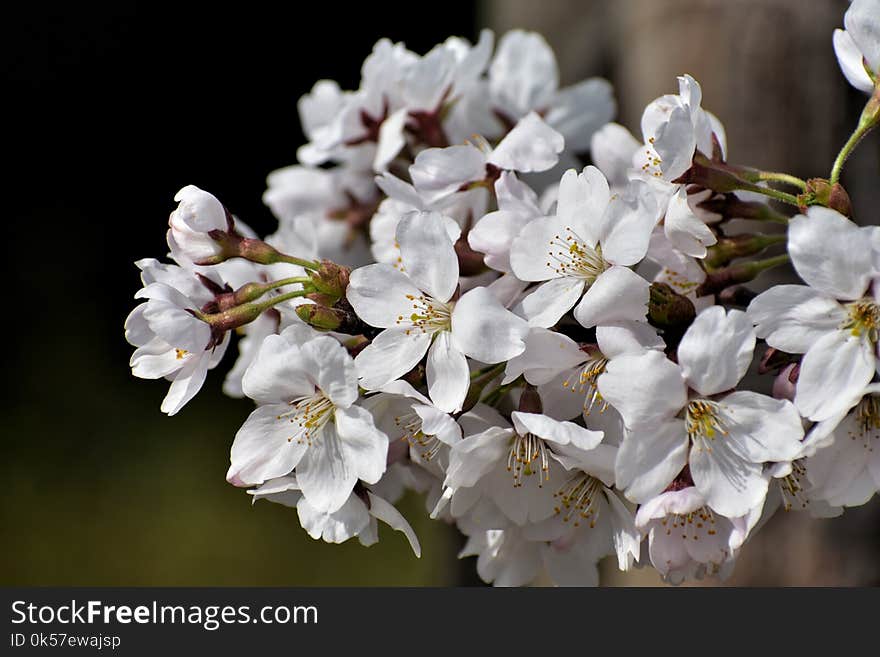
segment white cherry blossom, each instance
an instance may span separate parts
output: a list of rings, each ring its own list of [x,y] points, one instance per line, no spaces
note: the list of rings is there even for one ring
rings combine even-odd
[[[872,93],[880,72],[880,2],[876,0],[853,0],[844,15],[845,30],[835,29],[833,35],[833,44],[835,53],[842,72],[852,86],[866,93]]]
[[[128,316],[125,323],[125,335],[128,342],[137,348],[130,359],[133,375],[140,378],[154,379],[165,378],[171,381],[168,393],[162,403],[161,410],[169,415],[174,415],[199,392],[204,382],[208,371],[219,363],[229,343],[227,336],[214,337],[209,324],[197,318],[193,313],[214,299],[214,294],[190,271],[175,265],[164,265],[153,259],[137,260],[144,286],[134,297],[148,300],[137,306]]]
[[[633,501],[644,502],[661,493],[688,463],[696,487],[711,509],[728,517],[742,516],[763,501],[769,486],[763,463],[789,461],[798,456],[804,428],[792,403],[744,390],[734,390],[750,364],[756,337],[744,312],[714,307],[701,311],[678,346],[678,363],[672,363],[659,351],[622,355],[610,361],[598,383],[599,392],[622,416],[628,430],[619,451],[615,471],[617,483]]]
[[[385,471],[389,438],[376,428],[371,414],[357,403],[358,393],[354,361],[333,337],[302,335],[308,327],[291,326],[279,335],[270,335],[265,339],[243,379],[244,393],[259,404],[238,431],[231,450],[231,463],[226,479],[238,485],[253,485],[290,474],[294,469],[303,494],[314,509],[331,514],[343,505],[359,479],[369,485],[376,483]]]
[[[869,288],[878,271],[875,266],[872,239],[876,239],[877,227],[860,227],[833,210],[811,206],[806,214],[795,217],[789,225],[788,248],[794,268],[807,285],[778,285],[764,292],[751,302],[747,312],[756,327],[756,333],[771,346],[790,353],[803,354],[794,403],[803,416],[815,421],[823,421],[851,407],[874,375],[877,365],[878,332],[880,328],[880,304]]]
[[[638,194],[644,183],[635,182],[627,194],[612,196],[606,180],[598,169],[589,165],[580,175],[569,169],[561,179],[556,216],[538,218],[526,225],[510,246],[510,261],[514,274],[522,280],[543,283],[523,300],[522,309],[531,326],[551,327],[575,304],[574,316],[583,326],[590,327],[609,321],[644,320],[647,312],[648,282],[630,269],[644,257],[657,216],[652,197]]]
[[[506,310],[486,288],[476,288],[453,300],[458,284],[458,260],[441,214],[433,213],[413,213],[402,220],[397,228],[403,271],[381,263],[361,268],[352,272],[347,294],[349,302],[360,317],[369,324],[384,329],[357,357],[358,376],[363,387],[374,390],[406,374],[427,355],[427,384],[430,398],[439,409],[451,412],[460,410],[469,386],[469,371],[466,356],[484,363],[501,362],[521,352],[527,327],[524,321]]]

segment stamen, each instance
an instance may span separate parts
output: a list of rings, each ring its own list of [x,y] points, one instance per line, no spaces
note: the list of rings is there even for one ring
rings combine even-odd
[[[711,509],[705,506],[685,514],[672,514],[660,520],[660,524],[666,529],[666,534],[671,535],[673,531],[681,532],[681,538],[698,541],[701,534],[713,536],[717,533],[715,516]]]
[[[562,385],[572,392],[584,395],[583,410],[584,415],[589,415],[595,405],[599,405],[599,412],[604,413],[608,405],[599,392],[597,384],[598,377],[603,373],[608,361],[602,354],[596,351],[597,355],[591,356],[584,364],[575,382],[570,378],[563,381]]]
[[[578,527],[582,520],[588,520],[590,529],[595,527],[600,512],[599,499],[597,495],[601,494],[603,486],[601,481],[585,473],[579,473],[567,481],[553,496],[559,500],[560,505],[555,507],[554,511],[558,515],[562,514],[564,523],[574,518],[573,526]]]
[[[848,432],[851,439],[862,441],[864,447],[867,452],[873,452],[874,447],[880,439],[880,397],[873,395],[866,395],[859,403],[855,410],[855,429]]]
[[[514,488],[521,487],[523,476],[529,476],[538,473],[538,487],[542,487],[545,480],[549,480],[549,461],[547,448],[544,440],[528,432],[523,436],[516,434],[512,440],[509,452],[507,466],[508,471],[513,473],[513,482]],[[540,469],[537,467],[540,460]]]
[[[326,423],[332,418],[335,407],[319,388],[313,395],[302,397],[288,403],[293,409],[286,413],[276,416],[277,420],[286,419],[298,429],[294,435],[288,438],[288,442],[296,440],[298,444],[306,443],[309,447],[314,443]]]
[[[846,305],[848,317],[841,326],[841,329],[850,331],[853,336],[866,338],[875,345],[880,337],[880,307],[872,299],[862,299]]]
[[[428,435],[423,432],[421,417],[413,411],[394,418],[395,424],[404,432],[400,440],[406,440],[412,447],[423,448],[419,455],[428,462],[436,456],[440,449],[442,442],[434,435]]]
[[[608,264],[602,257],[601,246],[597,244],[595,248],[588,246],[585,240],[581,237],[570,227],[566,227],[561,235],[555,235],[551,241],[548,255],[550,259],[546,264],[559,276],[572,277],[583,279],[588,285],[593,283],[598,276],[608,268]]]
[[[783,506],[785,511],[790,511],[792,507],[797,506],[801,508],[807,508],[809,501],[806,495],[805,486],[801,483],[806,474],[806,469],[803,462],[803,458],[792,462],[792,472],[779,480],[780,488],[783,500]]]
[[[400,314],[396,320],[396,324],[412,327],[405,332],[408,336],[411,330],[415,330],[430,334],[451,329],[451,317],[453,304],[441,302],[424,293],[417,296],[407,294],[406,298],[412,302],[413,313],[408,317]]]
[[[720,416],[720,407],[718,403],[703,399],[699,399],[690,402],[686,408],[685,423],[687,433],[691,441],[710,452],[712,447],[705,440],[713,441],[718,437],[724,437],[728,435],[728,431]]]

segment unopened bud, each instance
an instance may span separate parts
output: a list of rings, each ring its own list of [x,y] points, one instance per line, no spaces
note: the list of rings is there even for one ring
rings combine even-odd
[[[309,272],[309,276],[316,291],[335,301],[344,297],[349,282],[350,270],[349,268],[332,262],[328,260],[322,260],[318,269]]]
[[[838,183],[831,184],[828,180],[820,178],[813,178],[808,180],[806,190],[797,197],[799,206],[802,212],[806,212],[807,207],[814,205],[819,205],[830,208],[846,216],[851,216],[852,207],[848,192]]]
[[[800,364],[796,363],[791,363],[780,372],[775,379],[772,388],[772,396],[777,399],[786,399],[790,401],[794,401],[796,386],[799,374]]]
[[[727,164],[723,162],[711,159],[699,151],[696,151],[693,159],[692,166],[681,176],[672,182],[683,184],[692,184],[712,190],[719,193],[728,193],[747,188],[749,184],[749,178],[755,177],[753,171],[745,168]]]
[[[535,387],[527,384],[524,387],[521,394],[518,405],[518,410],[522,412],[539,414],[543,412],[543,407],[541,399]]]
[[[708,268],[712,269],[729,264],[734,259],[757,254],[773,244],[786,242],[786,236],[781,234],[777,235],[751,234],[741,234],[732,236],[722,237],[713,245],[707,248],[708,252],[704,262]]]
[[[317,329],[331,331],[337,330],[343,323],[345,318],[343,312],[337,309],[315,304],[303,304],[296,307],[295,312],[303,321]]]
[[[696,314],[693,304],[688,298],[675,292],[672,287],[665,283],[656,283],[651,283],[648,310],[648,317],[651,324],[662,328],[687,326],[692,322]]]

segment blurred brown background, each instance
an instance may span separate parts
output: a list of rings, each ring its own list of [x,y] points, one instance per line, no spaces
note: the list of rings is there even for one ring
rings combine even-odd
[[[201,394],[173,419],[158,412],[166,384],[134,380],[121,327],[139,285],[133,260],[165,253],[163,232],[176,190],[189,182],[210,190],[261,233],[274,224],[260,201],[267,172],[293,162],[301,138],[294,103],[319,77],[334,78],[350,89],[357,83],[360,64],[378,37],[388,36],[421,53],[453,33],[474,39],[479,27],[525,27],[543,32],[559,57],[564,84],[598,73],[616,85],[621,122],[637,133],[641,108],[656,96],[677,90],[675,75],[689,71],[703,84],[705,106],[723,119],[732,160],[807,176],[826,174],[864,100],[843,81],[831,48],[831,30],[841,24],[846,2],[782,0],[661,0],[573,1],[488,0],[482,3],[448,3],[428,17],[410,2],[369,6],[314,6],[306,17],[295,4],[251,3],[234,9],[189,5],[169,10],[132,2],[78,7],[60,3],[14,8],[0,27],[8,112],[7,158],[17,169],[6,193],[6,340],[0,475],[6,487],[0,503],[0,585],[444,585],[476,582],[473,559],[455,561],[460,538],[445,526],[428,521],[420,499],[410,498],[402,509],[423,541],[423,559],[415,560],[401,535],[383,530],[377,547],[314,542],[300,529],[294,511],[265,501],[251,508],[249,496],[224,482],[232,436],[250,409],[248,402],[227,400],[219,391],[223,370],[213,372]],[[876,502],[831,521],[813,521],[794,513],[777,516],[744,551],[731,584],[860,585],[878,583],[878,515]],[[873,135],[858,151],[843,176],[859,217],[878,222],[878,135]],[[643,573],[619,577],[610,572],[607,583],[649,584]]]

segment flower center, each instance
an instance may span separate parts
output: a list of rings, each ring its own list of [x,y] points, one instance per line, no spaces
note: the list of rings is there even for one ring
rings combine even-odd
[[[584,363],[576,379],[572,376],[563,381],[562,385],[571,391],[584,395],[583,413],[588,416],[595,405],[600,405],[599,412],[604,412],[608,405],[604,400],[598,390],[597,379],[604,371],[608,361],[605,357],[598,353]]]
[[[574,517],[573,527],[578,527],[582,520],[588,520],[590,528],[594,528],[599,516],[598,494],[602,491],[603,485],[601,481],[594,477],[585,473],[579,473],[567,481],[553,496],[559,500],[559,505],[554,508],[555,513],[563,516],[563,521],[568,522]]]
[[[852,440],[861,440],[866,451],[872,452],[876,441],[880,440],[880,397],[873,395],[866,395],[858,404],[855,411],[855,417],[854,430],[848,431],[849,435]]]
[[[288,403],[293,409],[286,413],[276,416],[278,420],[286,419],[297,427],[297,432],[292,436],[288,438],[288,442],[296,440],[298,444],[306,443],[310,447],[317,438],[325,424],[333,417],[335,406],[318,388],[313,395],[302,397]]]
[[[795,506],[801,508],[807,508],[809,501],[806,495],[805,488],[803,484],[803,480],[806,474],[806,470],[802,458],[791,463],[792,471],[790,474],[780,479],[779,484],[782,496],[784,510],[788,511]]]
[[[671,535],[673,531],[681,531],[681,539],[689,539],[698,540],[701,533],[704,533],[713,537],[716,533],[716,520],[714,515],[710,508],[704,506],[692,512],[684,514],[674,514],[666,517],[660,520],[660,524],[666,529],[666,534]]]
[[[412,327],[406,330],[407,335],[414,330],[430,334],[451,329],[451,317],[454,304],[436,300],[429,295],[423,293],[418,296],[412,295],[406,295],[407,299],[412,302],[413,313],[408,317],[400,314],[395,322],[399,325],[409,325]]]
[[[850,331],[853,336],[860,337],[865,337],[873,343],[877,343],[880,336],[880,307],[873,300],[867,299],[862,299],[846,305],[849,315],[841,327],[842,329]]]
[[[645,148],[646,158],[640,169],[648,174],[658,178],[662,177],[662,170],[660,166],[662,164],[662,160],[654,147],[655,137],[650,137],[648,140],[649,146]]]
[[[422,425],[422,419],[418,414],[413,411],[394,417],[395,423],[403,433],[401,439],[407,441],[412,447],[422,449],[420,453],[421,457],[428,461],[432,460],[436,455],[441,447],[442,443],[435,435],[427,435],[423,432]]]
[[[550,244],[548,265],[558,276],[579,278],[585,281],[588,285],[593,283],[598,276],[607,269],[608,265],[602,257],[601,246],[597,244],[595,248],[588,246],[585,240],[578,235],[571,227],[566,227],[561,235],[555,235]]]
[[[685,418],[686,431],[690,439],[695,442],[699,439],[704,441],[707,439],[713,441],[719,436],[728,436],[728,431],[720,416],[720,405],[712,401],[699,399],[690,402],[687,407]]]
[[[539,475],[537,479],[538,487],[542,487],[544,480],[549,480],[549,468],[548,451],[544,440],[528,432],[523,436],[516,434],[512,439],[508,456],[507,469],[513,473],[514,488],[521,487],[523,483],[523,476]]]

